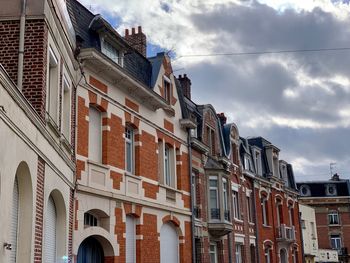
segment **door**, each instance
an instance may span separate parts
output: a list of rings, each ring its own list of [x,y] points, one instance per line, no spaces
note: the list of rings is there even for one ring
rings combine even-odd
[[[102,247],[98,241],[93,237],[87,237],[81,244],[78,251],[77,262],[78,263],[103,263],[104,261],[104,255]]]
[[[160,236],[160,262],[163,263],[179,263],[178,254],[179,247],[178,242],[178,236],[174,226],[171,224],[165,224],[161,227]]]
[[[53,198],[50,196],[48,200],[45,216],[44,233],[44,262],[52,262],[52,263],[56,262],[56,242],[57,216],[55,204]]]

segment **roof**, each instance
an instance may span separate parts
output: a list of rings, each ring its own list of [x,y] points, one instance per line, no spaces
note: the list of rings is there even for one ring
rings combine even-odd
[[[76,0],[67,0],[67,7],[74,29],[76,33],[77,43],[79,43],[81,49],[86,48],[93,48],[101,52],[101,43],[98,31],[102,28],[107,32],[112,35],[114,39],[123,46],[125,47],[127,52],[124,55],[124,67],[125,71],[148,87],[153,88],[151,84],[152,72],[152,65],[150,61],[130,46],[127,43],[108,22],[99,15],[94,14],[91,12]]]
[[[302,197],[350,197],[350,181],[347,179],[340,179],[337,174],[337,179],[333,178],[329,180],[311,181],[297,182],[298,188]],[[334,189],[330,191],[330,188]]]

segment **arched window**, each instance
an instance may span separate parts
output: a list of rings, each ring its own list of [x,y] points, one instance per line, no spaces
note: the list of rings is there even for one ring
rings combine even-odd
[[[178,263],[179,261],[179,246],[178,235],[173,224],[169,223],[166,224],[165,224],[161,227],[160,236],[160,262],[163,263]]]
[[[57,215],[56,206],[54,200],[50,194],[47,205],[45,214],[44,233],[44,262],[50,262],[55,263],[57,259]]]
[[[135,164],[134,162],[135,158],[134,147],[134,130],[132,127],[128,126],[126,126],[125,129],[125,167],[126,171],[132,174],[134,174],[134,168]]]
[[[270,248],[269,246],[265,248],[264,251],[265,263],[270,263],[272,262],[271,251],[272,253],[271,246]]]
[[[288,263],[288,255],[286,249],[281,249],[280,252],[280,263]]]
[[[129,215],[127,216],[126,217],[126,263],[132,263],[136,262],[136,221],[134,217]]]
[[[97,217],[93,215],[90,213],[85,213],[84,216],[84,226],[87,227],[92,226],[96,226],[98,225],[98,221]]]
[[[269,225],[268,214],[268,202],[267,197],[262,197],[261,202],[262,215],[262,219],[263,225]]]

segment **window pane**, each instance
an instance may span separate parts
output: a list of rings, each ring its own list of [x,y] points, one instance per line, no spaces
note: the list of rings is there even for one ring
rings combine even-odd
[[[217,190],[213,189],[211,189],[210,192],[210,207],[213,208],[218,208],[217,201]]]

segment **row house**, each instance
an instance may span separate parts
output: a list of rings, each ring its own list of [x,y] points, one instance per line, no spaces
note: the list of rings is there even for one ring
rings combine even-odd
[[[81,263],[90,262],[147,262],[151,263],[164,262],[191,262],[192,258],[190,177],[189,170],[189,151],[187,141],[188,131],[191,123],[183,118],[177,89],[169,56],[164,53],[159,53],[154,57],[146,58],[146,38],[141,28],[125,31],[125,37],[120,36],[102,16],[93,14],[76,0],[68,0],[68,10],[76,33],[77,45],[77,58],[80,63],[82,75],[76,89],[77,111],[76,185],[73,253],[75,262]]]
[[[302,262],[301,231],[299,218],[298,195],[293,173],[292,166],[283,160],[279,160],[279,149],[267,140],[261,137],[242,139],[241,150],[241,159],[243,163],[243,173],[254,175],[254,194],[256,218],[256,234],[258,241],[257,252],[258,258],[257,262],[262,262],[266,263],[275,262],[294,262]]]
[[[338,174],[334,174],[330,180],[318,181],[310,181],[298,182],[298,188],[300,192],[300,203],[312,207],[315,211],[316,227],[318,238],[318,247],[321,249],[331,249],[338,252],[339,262],[343,262],[345,263],[350,261],[350,255],[348,250],[350,246],[350,240],[348,234],[350,230],[350,181],[347,179],[341,179]]]
[[[74,60],[75,38],[70,29],[70,21],[64,1],[38,1],[2,0],[0,12],[0,89],[0,146],[2,150],[0,156],[0,205],[1,209],[0,226],[0,262],[58,262],[67,261],[72,254],[73,204],[75,165],[74,158],[74,103],[74,84],[78,63]]]

